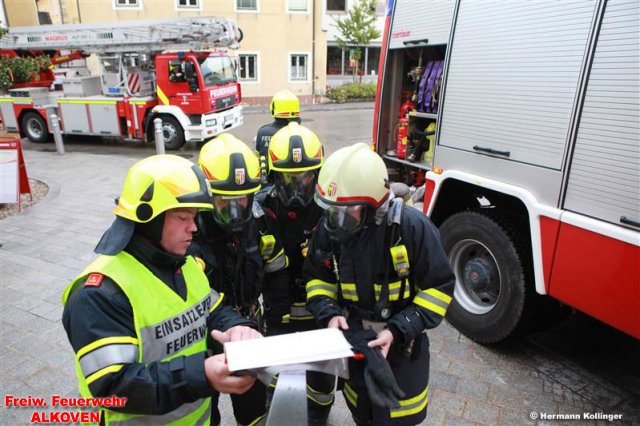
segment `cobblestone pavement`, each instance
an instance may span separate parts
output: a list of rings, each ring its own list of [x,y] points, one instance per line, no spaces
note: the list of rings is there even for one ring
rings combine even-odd
[[[72,145],[65,156],[29,149],[24,153],[29,176],[46,182],[51,190],[45,199],[27,211],[0,221],[0,376],[0,395],[3,399],[0,414],[0,425],[27,424],[35,408],[4,408],[4,395],[44,397],[77,395],[73,355],[60,321],[62,311],[61,295],[64,288],[94,257],[92,250],[103,231],[111,222],[113,201],[119,192],[128,168],[139,159],[152,153],[143,148],[107,155],[75,151]],[[576,414],[589,413],[622,414],[624,424],[640,424],[640,382],[638,342],[609,330],[600,331],[595,335],[577,335],[572,329],[540,334],[506,347],[489,348],[478,345],[461,335],[446,323],[429,333],[432,359],[429,398],[429,415],[425,424],[436,425],[499,424],[504,425],[559,424],[556,420],[543,419],[544,414]],[[329,421],[331,425],[353,424],[339,394]],[[234,424],[228,398],[222,397],[223,425]],[[566,424],[611,424],[602,419],[573,421]],[[591,358],[577,355],[594,353]],[[539,418],[533,419],[532,412],[538,413]]]

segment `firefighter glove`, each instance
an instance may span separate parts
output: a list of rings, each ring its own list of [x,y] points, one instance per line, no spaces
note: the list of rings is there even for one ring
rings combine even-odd
[[[345,332],[345,336],[353,347],[354,352],[364,355],[364,381],[371,400],[373,404],[380,407],[393,408],[400,406],[399,399],[404,397],[404,393],[398,386],[388,362],[382,355],[379,347],[371,348],[367,345],[368,342],[376,339],[376,332],[372,330],[362,330],[358,331],[351,331]]]

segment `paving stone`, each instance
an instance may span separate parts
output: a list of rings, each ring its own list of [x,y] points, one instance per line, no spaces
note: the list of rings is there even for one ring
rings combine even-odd
[[[555,380],[564,385],[573,391],[577,391],[584,388],[588,385],[588,381],[584,377],[569,369],[565,369],[556,371],[550,376]]]
[[[448,371],[449,366],[450,362],[449,358],[444,354],[436,353],[431,353],[430,360],[430,371],[439,370],[444,372]]]
[[[585,388],[580,390],[579,394],[597,404],[598,406],[608,410],[616,406],[622,402],[622,398],[613,391],[605,387],[602,384],[590,383]]]
[[[41,333],[50,331],[56,326],[55,322],[45,319],[39,317],[29,313],[24,313],[27,315],[15,324],[18,327],[30,332],[34,333]]]
[[[440,370],[431,370],[430,375],[429,382],[430,388],[434,387],[450,392],[454,393],[456,390],[458,382],[458,377],[455,376]]]
[[[534,421],[532,421],[529,415],[530,412],[524,412],[516,411],[505,408],[501,408],[500,410],[498,422],[497,424],[500,426],[532,426],[536,424]]]
[[[5,425],[15,425],[19,424],[23,421],[17,408],[8,409],[3,406],[0,410],[0,424]]]
[[[64,309],[60,306],[55,306],[57,307],[53,310],[48,312],[42,316],[45,319],[47,319],[51,321],[60,321],[62,316],[63,310]]]
[[[525,392],[523,396],[524,407],[523,411],[527,413],[536,412],[554,413],[558,413],[558,403],[554,400],[552,396],[548,394],[544,394],[533,392]]]
[[[459,331],[457,330],[445,320],[444,320],[437,328],[440,335],[447,338],[452,339],[457,339],[461,335]]]
[[[428,336],[429,336],[430,350],[431,353],[440,353],[442,349],[443,343],[443,338],[442,338],[437,334],[435,332],[431,332]]]
[[[442,346],[441,353],[446,355],[452,357],[462,360],[466,359],[467,354],[468,350],[468,345],[454,340],[449,339],[445,339]]]
[[[551,360],[547,358],[537,354],[532,356],[529,360],[530,365],[539,371],[550,376],[552,376],[557,372],[564,370],[564,366],[557,362]]]
[[[447,416],[447,419],[445,424],[448,426],[474,426],[480,424],[463,418],[450,416]]]
[[[492,348],[484,347],[479,345],[475,345],[469,354],[469,360],[485,365],[489,365],[495,368],[501,369],[505,368],[507,363],[506,356],[498,351]]]
[[[53,304],[46,302],[42,302],[37,306],[29,310],[28,312],[34,315],[41,317],[46,318],[45,315],[50,312],[54,310],[59,309],[59,307]]]
[[[455,392],[461,395],[471,397],[480,400],[485,401],[487,398],[489,390],[489,384],[481,383],[476,380],[461,378],[458,382]]]
[[[482,365],[477,363],[460,360],[453,360],[450,364],[448,372],[454,375],[462,378],[475,379],[479,378],[482,370]]]
[[[472,398],[467,398],[463,414],[464,418],[470,421],[485,425],[493,425],[497,424],[500,411],[499,407],[494,406],[489,404],[485,401]]]
[[[2,323],[0,330],[0,344],[3,348],[6,347],[12,346],[16,343],[28,337],[28,335],[25,335],[25,332],[18,328],[6,323]]]
[[[15,379],[25,378],[37,372],[45,367],[45,364],[37,360],[33,359],[23,359],[18,365],[3,373]]]
[[[490,402],[499,406],[517,411],[522,411],[523,408],[523,404],[521,392],[507,386],[497,385],[494,384],[490,386],[489,397]]]
[[[422,422],[421,425],[438,426],[442,426],[446,424],[446,419],[447,415],[446,411],[440,409],[436,409],[429,407],[427,411],[427,415],[425,421]],[[351,424],[350,422],[345,424]]]
[[[480,376],[480,380],[485,383],[501,385],[505,385],[511,381],[511,373],[508,371],[500,369],[496,369],[492,367],[486,367],[482,372]]]
[[[447,391],[436,389],[430,398],[429,403],[430,407],[437,410],[443,410],[456,417],[461,417],[465,406],[465,401],[463,397]]]
[[[30,296],[24,294],[20,292],[16,293],[21,294],[21,296],[17,297],[11,299],[9,303],[16,308],[24,311],[28,311],[34,308],[43,302]]]
[[[70,349],[70,343],[68,342],[68,338],[66,332],[61,324],[57,327],[56,327],[47,333],[42,336],[46,341],[50,342],[59,346],[64,349]]]
[[[62,372],[54,371],[48,367],[43,369],[28,378],[32,382],[35,389],[39,391],[44,395],[50,396],[53,394],[59,395],[68,393],[74,391],[78,386],[76,375],[74,373],[70,374],[62,374]]]
[[[640,403],[636,400],[632,400],[630,401],[626,401],[611,410],[610,414],[622,414],[623,416],[622,420],[626,423],[637,425],[640,424]],[[592,412],[597,412],[594,408]]]
[[[508,382],[517,388],[522,390],[535,392],[537,391],[542,392],[544,389],[544,380],[540,378],[538,373],[532,370],[530,371],[522,370],[518,371],[513,371]]]
[[[561,384],[547,379],[544,382],[544,388],[543,392],[551,394],[556,402],[572,404],[583,407],[583,409],[591,408],[594,406],[592,402],[567,388]]]

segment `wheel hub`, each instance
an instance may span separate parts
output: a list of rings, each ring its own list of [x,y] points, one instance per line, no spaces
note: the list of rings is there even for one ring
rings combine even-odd
[[[33,119],[29,121],[28,126],[29,130],[34,136],[38,137],[42,135],[43,130],[40,125],[40,124],[37,120]]]
[[[496,260],[492,253],[482,242],[472,239],[465,239],[456,243],[449,254],[449,258],[457,278],[454,294],[457,302],[467,311],[479,315],[485,314],[494,308],[499,298],[502,279]]]
[[[475,292],[481,293],[489,290],[492,279],[492,266],[485,258],[473,258],[464,266],[463,275],[464,279],[468,284],[470,289],[471,289]]]
[[[176,130],[173,126],[165,124],[163,127],[163,137],[168,141],[172,141],[176,138],[177,134]]]

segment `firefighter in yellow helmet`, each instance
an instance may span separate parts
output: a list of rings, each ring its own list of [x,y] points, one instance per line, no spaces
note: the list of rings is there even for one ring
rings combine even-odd
[[[207,357],[207,330],[214,330],[211,335],[220,342],[261,336],[246,319],[242,318],[221,303],[222,295],[210,289],[205,275],[194,259],[185,255],[196,228],[194,220],[199,210],[211,210],[211,193],[204,176],[194,164],[184,158],[168,155],[147,157],[130,168],[115,210],[116,219],[100,240],[95,252],[100,254],[67,288],[63,296],[64,309],[62,321],[75,354],[80,393],[84,397],[108,397],[115,395],[126,398],[126,405],[116,411],[101,408],[102,424],[132,421],[160,424],[170,421],[183,424],[208,423],[211,409],[211,397],[217,392],[244,393],[254,384],[253,378],[231,376],[222,356]],[[171,326],[175,318],[188,318],[179,329]]]
[[[263,263],[258,250],[258,232],[252,217],[252,206],[254,195],[261,188],[259,162],[254,152],[244,143],[227,132],[204,144],[199,154],[198,165],[205,175],[213,193],[213,212],[200,214],[199,233],[189,251],[204,259],[205,272],[213,289],[224,294],[226,303],[242,316],[253,322],[257,328],[262,329],[262,311],[259,299],[264,278]],[[236,420],[240,425],[255,425],[266,416],[266,389],[262,383],[256,382],[250,390],[242,395],[232,395],[231,399]],[[215,409],[212,423],[220,421],[219,411]],[[222,346],[214,348],[214,352],[222,352]]]
[[[270,113],[274,121],[261,127],[258,131],[255,140],[255,147],[259,157],[263,160],[264,173],[268,173],[267,166],[267,153],[270,141],[273,136],[277,131],[286,126],[291,122],[301,123],[300,114],[300,106],[298,98],[289,90],[284,89],[275,93],[270,104]]]
[[[303,270],[306,279],[307,307],[321,325],[342,329],[356,349],[365,354],[365,361],[351,361],[350,377],[342,391],[347,404],[357,424],[405,425],[421,423],[426,417],[429,362],[427,330],[436,327],[443,319],[453,293],[455,278],[441,244],[437,229],[426,216],[416,209],[403,206],[401,199],[392,199],[385,162],[365,144],[356,144],[337,151],[327,158],[319,175],[315,199],[324,212],[311,241]]]
[[[295,122],[291,122],[273,135],[268,148],[270,179],[274,184],[258,192],[254,205],[254,215],[259,225],[261,237],[260,249],[265,261],[265,283],[263,294],[268,336],[317,329],[317,325],[311,314],[305,309],[306,295],[302,276],[305,248],[323,211],[312,201],[318,174],[324,161],[323,146],[314,132]],[[307,376],[308,415],[310,424],[325,424],[334,397],[335,376],[308,371]],[[270,385],[270,396],[276,383]]]

